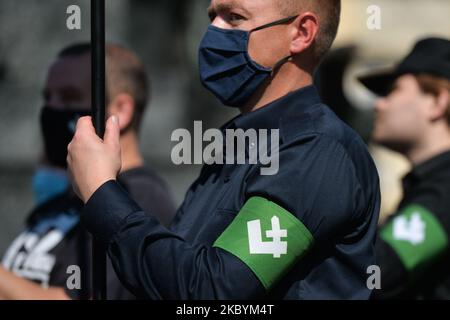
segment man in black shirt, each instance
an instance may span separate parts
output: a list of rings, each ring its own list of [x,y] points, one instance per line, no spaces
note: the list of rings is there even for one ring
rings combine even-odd
[[[379,187],[376,169],[363,141],[322,103],[312,83],[314,71],[336,36],[340,14],[340,0],[293,1],[213,0],[209,9],[211,22],[201,43],[199,53],[200,77],[204,85],[225,105],[239,108],[242,114],[218,130],[227,136],[223,155],[219,146],[214,160],[204,167],[199,177],[190,188],[170,230],[145,214],[143,209],[128,197],[115,180],[120,165],[120,148],[117,142],[120,119],[109,118],[103,142],[97,139],[90,117],[79,119],[76,133],[69,147],[68,161],[75,188],[86,204],[82,216],[83,223],[108,247],[108,253],[122,279],[133,291],[154,299],[235,299],[270,298],[301,299],[368,299],[371,293],[367,285],[367,269],[375,263],[374,245],[379,209]],[[261,137],[236,149],[235,138],[244,134],[250,137],[258,132]],[[271,166],[267,168],[266,157],[272,158]]]
[[[377,117],[374,135],[375,141],[405,155],[414,168],[403,180],[404,196],[395,214],[381,227],[377,244],[377,257],[381,270],[381,290],[374,291],[374,297],[383,298],[450,299],[450,253],[449,246],[450,224],[450,40],[436,38],[429,38],[418,42],[410,54],[393,70],[363,77],[361,81],[374,92],[383,97],[376,104]]]
[[[79,214],[82,208],[82,203],[73,193],[65,173],[66,168],[67,146],[73,135],[76,122],[80,116],[89,114],[91,97],[90,80],[90,45],[81,43],[63,50],[49,72],[44,93],[45,106],[42,110],[41,123],[45,147],[45,157],[44,164],[40,166],[33,180],[38,206],[28,218],[25,231],[13,242],[3,259],[3,268],[0,267],[0,297],[7,299],[91,299],[91,261],[90,234],[81,226]],[[169,226],[175,212],[174,206],[165,184],[151,169],[145,167],[138,145],[138,132],[147,102],[147,83],[144,67],[135,54],[129,50],[117,45],[108,44],[106,48],[108,105],[107,114],[115,114],[122,120],[120,140],[123,164],[118,181],[135,201],[152,213],[164,225]],[[108,299],[131,299],[135,296],[123,287],[108,260]],[[67,285],[74,271],[73,267],[78,268],[81,273],[80,286]]]

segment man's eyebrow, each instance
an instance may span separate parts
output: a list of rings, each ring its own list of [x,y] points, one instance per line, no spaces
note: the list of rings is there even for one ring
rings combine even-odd
[[[214,17],[219,13],[224,12],[228,12],[234,9],[238,9],[242,10],[245,14],[250,15],[251,15],[249,11],[243,7],[240,3],[234,0],[230,0],[232,1],[222,1],[218,3],[215,5],[211,4],[208,8],[207,12],[209,17]]]
[[[208,7],[207,11],[208,17],[212,19],[212,18],[216,16],[216,12],[215,8],[212,4]]]

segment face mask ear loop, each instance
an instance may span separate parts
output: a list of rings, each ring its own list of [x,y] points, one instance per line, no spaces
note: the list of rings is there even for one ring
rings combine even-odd
[[[251,33],[264,29],[279,25],[288,23],[297,18],[300,15],[294,15],[296,16],[292,16],[279,20],[263,25],[251,30],[250,33]]]
[[[273,77],[276,71],[283,65],[290,60],[294,56],[290,55],[282,59],[278,62],[275,65],[272,69],[271,73],[271,77]]]
[[[256,28],[249,31],[249,34],[261,30],[275,26],[288,23],[291,22],[296,19],[299,15],[295,15],[286,18],[269,23]],[[271,73],[271,77],[273,77],[274,73],[284,64],[292,58],[292,55],[289,56],[280,60],[272,69]]]

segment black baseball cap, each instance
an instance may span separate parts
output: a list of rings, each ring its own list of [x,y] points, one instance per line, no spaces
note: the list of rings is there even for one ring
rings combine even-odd
[[[380,96],[386,96],[389,92],[394,81],[399,77],[406,74],[429,74],[450,80],[450,41],[442,38],[426,38],[417,43],[410,54],[394,68],[372,74],[359,77],[358,80],[371,91]]]

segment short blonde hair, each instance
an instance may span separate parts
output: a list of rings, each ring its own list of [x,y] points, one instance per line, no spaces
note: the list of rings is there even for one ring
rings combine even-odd
[[[319,64],[320,62],[331,47],[337,35],[340,22],[341,8],[341,0],[276,0],[283,14],[289,16],[297,14],[301,11],[310,11],[316,13],[319,18],[319,24],[320,26],[318,35],[314,45],[314,55],[315,61]]]

